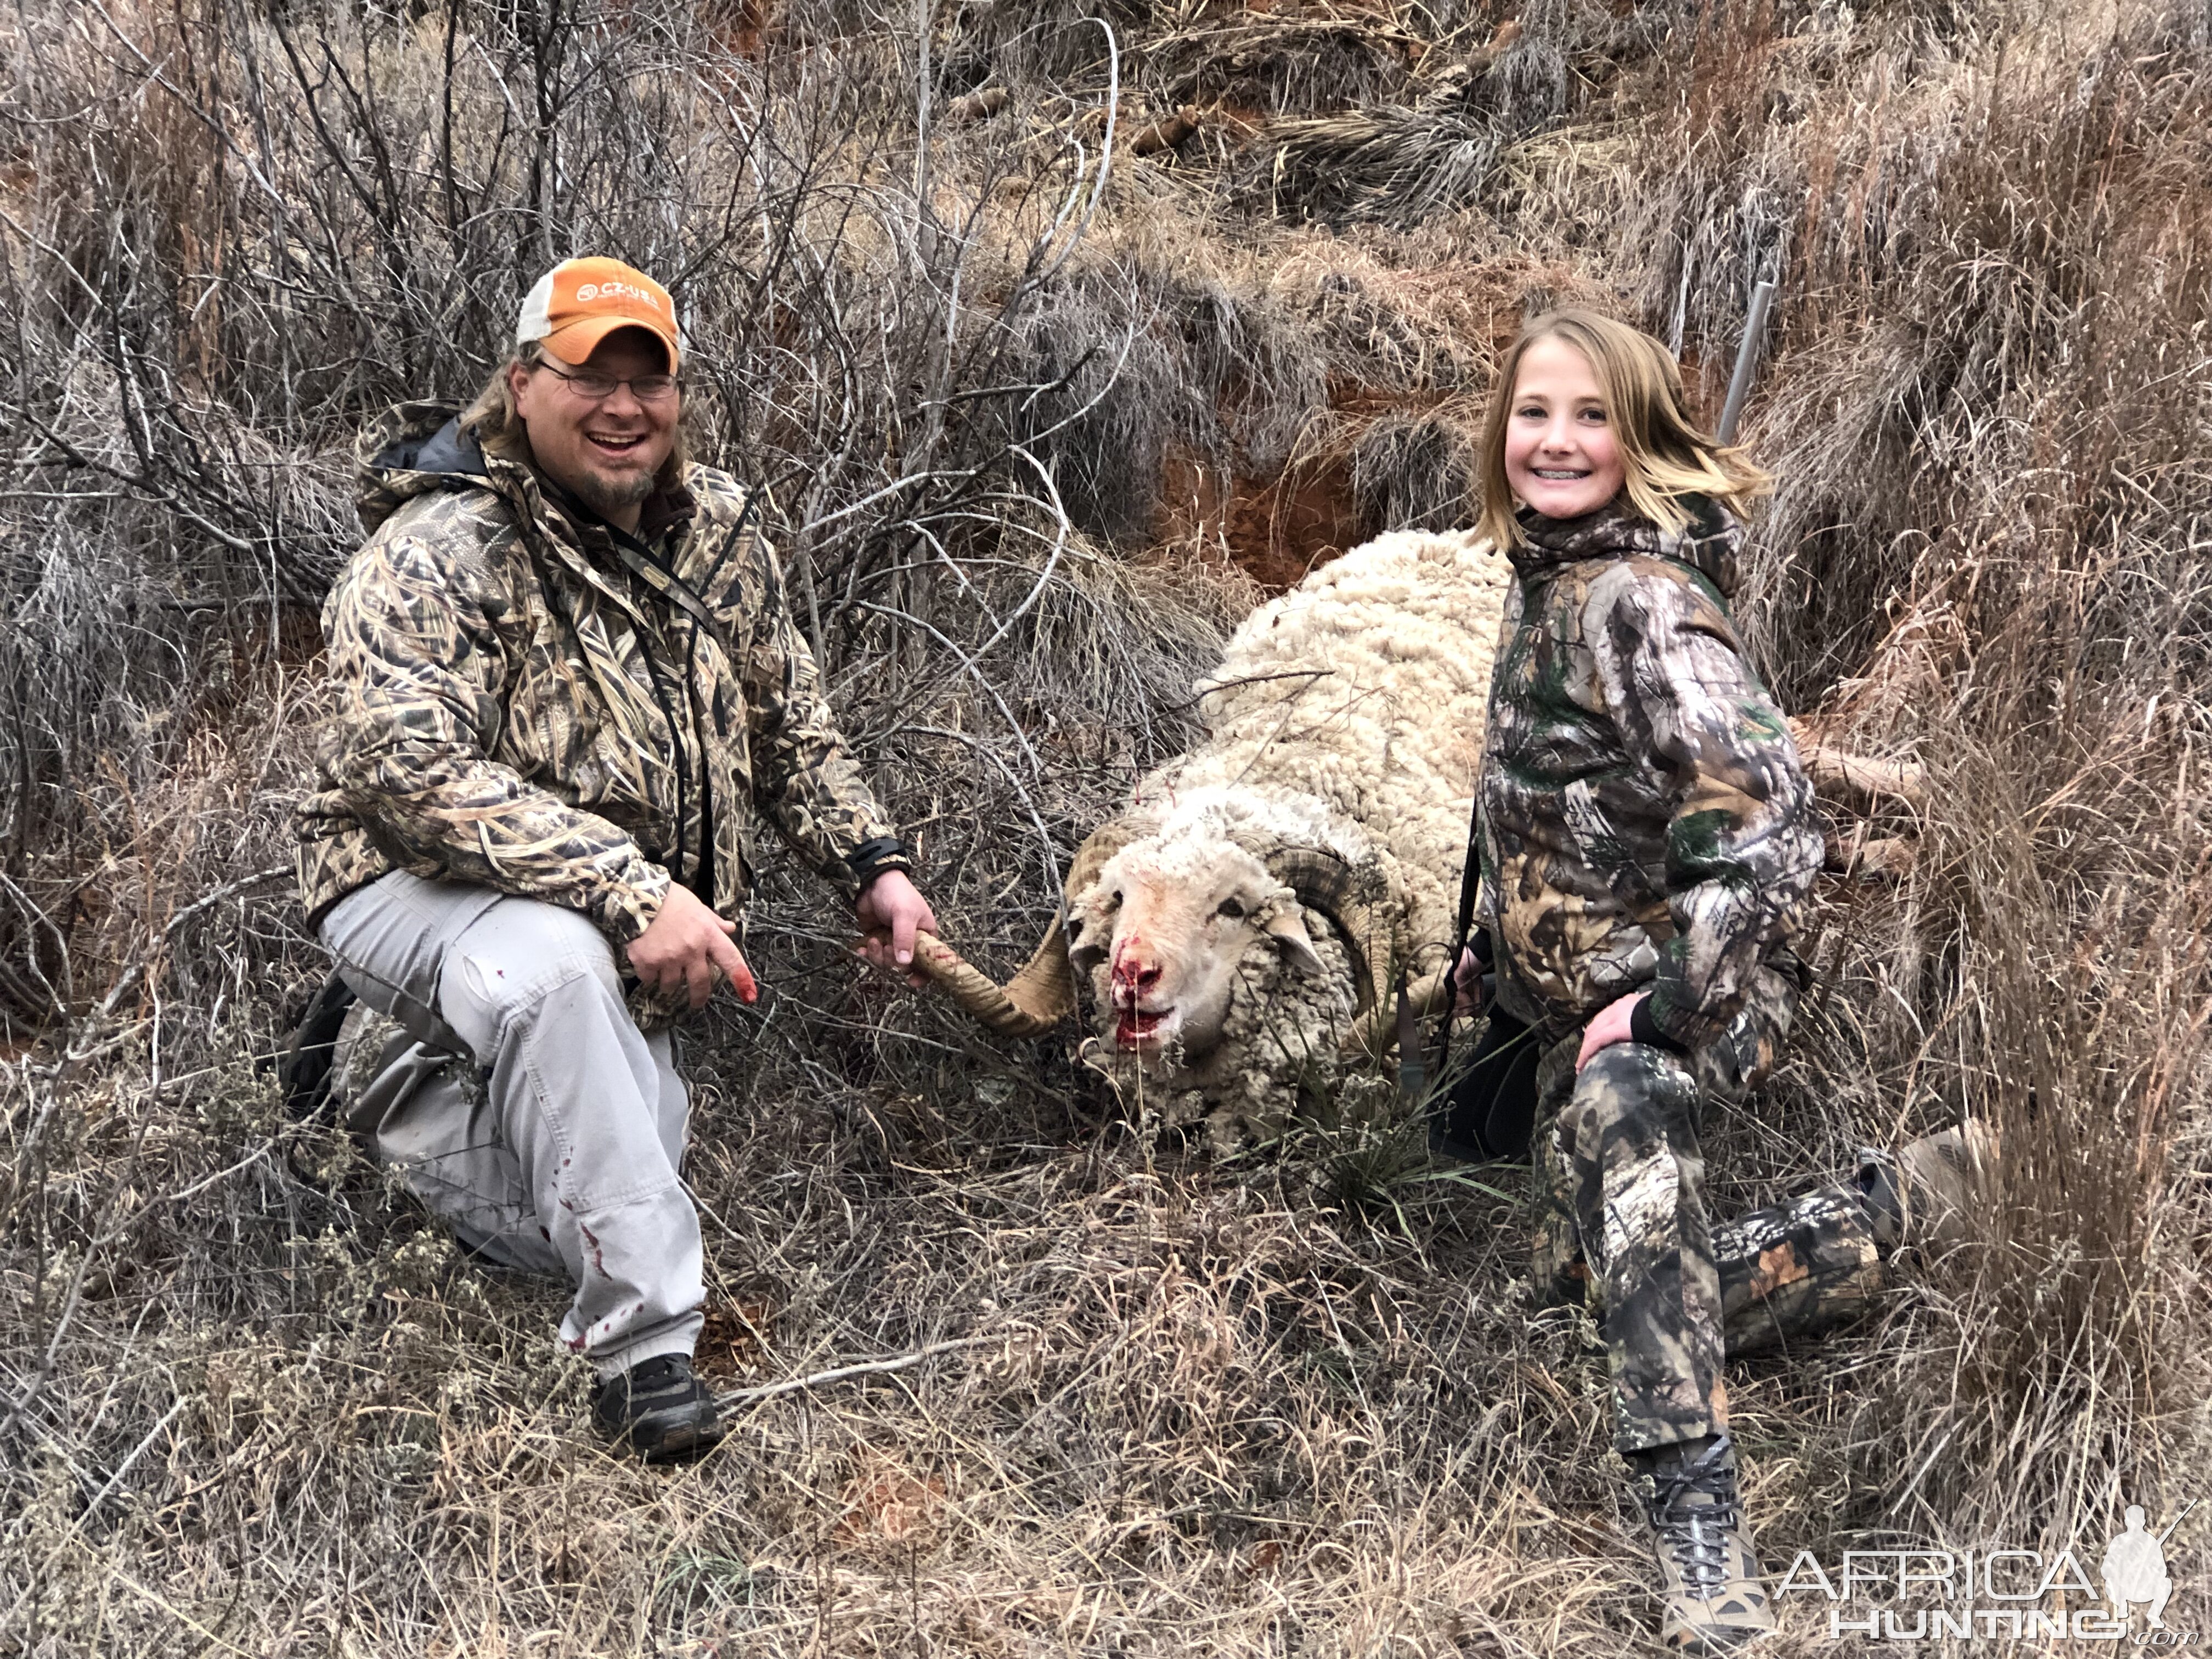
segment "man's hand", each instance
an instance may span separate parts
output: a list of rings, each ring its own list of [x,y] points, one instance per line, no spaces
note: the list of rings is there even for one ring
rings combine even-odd
[[[738,924],[718,915],[686,887],[672,883],[656,919],[626,948],[629,963],[644,986],[670,996],[687,989],[691,1007],[702,1007],[711,995],[717,968],[729,978],[741,1000],[750,1005],[758,1000],[757,984],[732,941]]]
[[[866,936],[858,947],[860,954],[873,966],[902,974],[910,986],[922,989],[929,982],[925,975],[913,968],[915,933],[921,929],[935,933],[939,926],[929,905],[903,872],[890,869],[876,878],[863,892],[856,909],[856,921]]]
[[[1632,1040],[1632,1020],[1634,1009],[1644,993],[1620,998],[1603,1009],[1586,1027],[1575,1065],[1577,1074],[1601,1048]]]

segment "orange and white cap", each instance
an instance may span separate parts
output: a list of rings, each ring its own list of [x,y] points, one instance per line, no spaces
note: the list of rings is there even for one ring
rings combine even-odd
[[[623,327],[643,327],[660,339],[667,351],[669,373],[678,372],[679,352],[679,331],[673,302],[666,289],[645,274],[617,260],[594,257],[562,261],[540,279],[526,297],[516,328],[516,343],[541,343],[569,363],[582,363],[608,335]]]

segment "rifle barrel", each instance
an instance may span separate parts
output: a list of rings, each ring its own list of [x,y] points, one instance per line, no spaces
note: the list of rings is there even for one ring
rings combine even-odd
[[[1722,445],[1731,444],[1753,376],[1759,344],[1777,285],[1775,279],[1766,278],[1757,283],[1750,300],[1743,335],[1716,435]]]
[[[2192,1498],[2160,1535],[2159,1541],[2161,1548],[2188,1513],[2196,1506],[2197,1500]]]

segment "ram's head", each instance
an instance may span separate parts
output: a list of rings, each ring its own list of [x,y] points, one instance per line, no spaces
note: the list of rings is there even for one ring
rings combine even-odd
[[[1364,1012],[1379,999],[1374,971],[1390,954],[1376,907],[1379,872],[1333,852],[1255,834],[1253,823],[1199,810],[1166,816],[1133,811],[1102,827],[1085,842],[1067,872],[1064,907],[1027,967],[1008,986],[1000,988],[933,939],[921,947],[922,964],[960,1003],[992,1029],[1006,1035],[1038,1036],[1075,1009],[1078,981],[1087,977],[1097,997],[1100,1036],[1119,1053],[1147,1065],[1171,1055],[1186,1063],[1200,1059],[1219,1043],[1249,951],[1272,951],[1305,975],[1328,972],[1315,948],[1315,917],[1322,917],[1346,954],[1353,983],[1346,988],[1353,1010]]]

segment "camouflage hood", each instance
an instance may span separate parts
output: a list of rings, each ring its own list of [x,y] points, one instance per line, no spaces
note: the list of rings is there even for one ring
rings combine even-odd
[[[407,501],[431,491],[457,489],[495,489],[483,449],[472,434],[460,430],[458,406],[430,402],[400,404],[363,428],[356,443],[356,506],[365,532],[374,533]]]
[[[619,943],[644,931],[674,878],[733,918],[741,913],[763,816],[820,872],[849,888],[906,860],[836,732],[773,553],[756,531],[751,498],[725,473],[699,465],[670,469],[634,537],[620,535],[549,488],[519,446],[480,445],[447,405],[422,403],[397,407],[362,434],[357,504],[369,538],[333,587],[323,615],[337,707],[319,743],[319,787],[297,811],[301,898],[311,916],[390,869],[478,884],[582,910]]]
[[[1522,575],[1586,560],[1626,556],[1662,558],[1691,567],[1711,582],[1724,602],[1733,601],[1737,587],[1743,532],[1741,521],[1719,504],[1694,495],[1681,500],[1690,520],[1684,531],[1671,532],[1623,509],[1617,502],[1574,520],[1550,519],[1524,508],[1516,517],[1526,542],[1508,552],[1510,559]]]
[[[534,526],[546,525],[547,485],[532,465],[526,442],[483,444],[475,431],[460,427],[459,407],[434,401],[397,405],[364,428],[356,443],[356,506],[364,530],[372,536],[410,501],[441,491],[487,490],[502,498],[513,512]],[[671,463],[644,506],[642,535],[664,536],[691,517],[699,504],[682,471]],[[532,538],[545,550],[572,556],[580,550],[574,538],[552,534]]]

